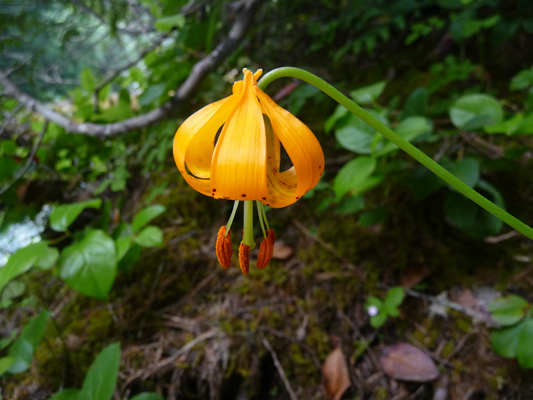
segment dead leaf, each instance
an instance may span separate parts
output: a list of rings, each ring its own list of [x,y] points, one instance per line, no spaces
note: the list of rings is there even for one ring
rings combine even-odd
[[[331,400],[340,400],[345,392],[351,385],[348,371],[348,367],[343,353],[341,347],[336,347],[326,358],[322,366],[322,373],[324,380],[324,385],[327,397]]]
[[[386,347],[380,356],[379,361],[385,373],[395,379],[414,382],[426,382],[431,381],[439,377],[439,373],[432,359],[418,348],[407,343],[398,343],[398,344]]]
[[[403,271],[401,278],[401,286],[405,288],[411,288],[425,280],[429,276],[431,271],[427,266],[423,265],[424,266],[411,266],[407,267],[405,271]]]
[[[273,259],[281,260],[285,260],[289,258],[293,253],[293,248],[287,245],[282,241],[279,241],[274,244]]]

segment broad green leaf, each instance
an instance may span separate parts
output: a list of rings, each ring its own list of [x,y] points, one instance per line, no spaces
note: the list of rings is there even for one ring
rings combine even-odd
[[[404,300],[405,294],[404,289],[401,287],[394,287],[390,289],[389,289],[385,298],[384,302],[385,306],[388,306],[397,307],[402,304],[403,300]]]
[[[338,105],[333,114],[325,121],[324,125],[324,129],[326,133],[329,133],[334,126],[335,126],[336,122],[345,116],[349,114],[349,112],[344,106]]]
[[[523,70],[518,73],[512,80],[510,86],[510,90],[521,90],[526,89],[533,86],[533,66],[532,68]]]
[[[361,211],[365,208],[365,200],[363,196],[351,196],[349,197],[343,198],[336,208],[335,207],[335,212],[339,214],[349,214]]]
[[[161,18],[155,21],[154,25],[156,29],[163,32],[169,32],[172,28],[176,28],[180,29],[184,27],[185,23],[185,16],[181,14],[176,14]]]
[[[381,81],[374,84],[360,88],[356,90],[350,92],[351,97],[358,103],[372,103],[376,101],[379,97],[383,91],[386,85],[386,81]]]
[[[108,346],[103,350],[99,354],[91,365],[84,380],[82,387],[82,391],[86,394],[88,399],[93,400],[111,400],[116,384],[120,361],[120,343],[115,343]]]
[[[132,223],[132,228],[134,233],[140,232],[139,230],[166,210],[166,207],[162,205],[154,205],[147,207],[140,211],[136,214]]]
[[[141,106],[145,106],[149,105],[159,99],[162,95],[165,89],[166,85],[165,83],[161,83],[152,85],[141,95],[139,99],[139,103]]]
[[[503,120],[503,111],[499,102],[492,96],[484,94],[469,94],[458,99],[451,107],[449,111],[450,117],[452,122],[456,127],[467,130],[472,130],[491,125],[497,124]]]
[[[533,321],[529,317],[520,333],[516,351],[517,358],[521,367],[527,369],[533,368]]]
[[[71,287],[75,290],[85,295],[101,299],[105,299],[114,281],[117,271],[116,251],[114,241],[104,232],[100,230],[90,230],[81,240],[65,248],[61,254],[58,263],[61,278]]]
[[[141,393],[131,398],[131,400],[165,400],[159,394],[151,392],[143,392],[145,393]]]
[[[337,197],[340,198],[348,192],[352,192],[355,194],[360,193],[361,186],[374,171],[376,166],[376,162],[374,158],[366,156],[361,156],[355,158],[350,161],[339,171],[334,180],[333,189]]]
[[[472,227],[474,223],[477,211],[479,206],[463,196],[463,195],[453,192],[448,192],[445,201],[445,211],[448,221],[453,225],[462,230],[466,230]]]
[[[50,224],[51,228],[57,231],[64,232],[74,221],[84,209],[89,208],[99,209],[101,205],[102,201],[100,198],[74,203],[61,205],[55,208],[50,215]]]
[[[478,161],[472,158],[467,157],[451,165],[449,169],[451,173],[461,180],[470,187],[474,187],[477,183],[479,179],[480,173],[480,169]]]
[[[496,353],[502,356],[511,358],[516,357],[519,351],[518,350],[519,341],[523,330],[529,331],[530,325],[532,321],[528,316],[516,324],[512,326],[491,331],[491,343],[493,348]]]
[[[352,114],[345,124],[335,130],[335,136],[338,142],[345,148],[351,151],[362,154],[370,154],[372,151],[372,145],[377,137],[378,141],[381,137],[374,129],[357,117]],[[389,124],[386,118],[379,114],[370,110],[365,110],[367,111],[383,123],[388,126]]]
[[[521,126],[524,118],[522,114],[517,114],[509,119],[501,122],[494,125],[488,126],[484,128],[484,131],[488,133],[504,133],[508,135],[511,135],[517,131]]]
[[[24,282],[13,280],[7,284],[0,297],[0,308],[7,308],[12,304],[12,300],[19,296],[23,294],[26,288]]]
[[[403,118],[406,118],[412,116],[422,116],[426,115],[427,109],[428,97],[428,93],[426,88],[421,87],[416,89],[411,93],[407,99],[402,112]]]
[[[533,135],[533,113],[530,113],[525,115],[523,121],[522,119],[521,123],[513,133],[512,131],[512,135]]]
[[[374,209],[363,213],[359,216],[359,225],[364,226],[368,226],[375,225],[381,223],[385,221],[388,215],[388,211],[387,207],[383,206],[379,206]]]
[[[28,369],[32,362],[33,354],[42,339],[45,330],[46,324],[51,314],[49,311],[44,311],[32,319],[25,325],[16,341],[12,345],[9,349],[8,355],[16,360],[8,371],[11,373],[19,373]]]
[[[432,129],[432,123],[426,118],[418,116],[412,116],[414,117],[409,117],[401,121],[398,126],[394,129],[397,134],[409,142],[422,135],[431,131]],[[375,152],[376,156],[381,156],[399,148],[393,143],[384,138],[383,141],[384,145]]]
[[[143,247],[157,247],[162,245],[163,241],[163,232],[159,227],[155,226],[147,226],[136,236],[134,238],[134,242],[139,245]]]
[[[12,365],[16,363],[16,358],[8,356],[0,358],[0,376],[4,374],[7,370],[11,368]]]
[[[529,307],[529,303],[524,298],[514,295],[498,298],[490,302],[487,306],[487,310],[491,312],[492,319],[497,323],[504,326],[514,325],[525,316]]]
[[[117,253],[117,262],[121,260],[130,248],[132,240],[132,237],[120,237],[115,240],[115,245]]]
[[[53,247],[44,247],[35,264],[35,267],[44,270],[51,268],[56,262],[59,256],[59,252],[57,248]]]
[[[40,260],[47,248],[47,242],[43,241],[43,242],[36,243],[20,249],[10,256],[6,264],[0,268],[0,293],[8,282],[31,269],[36,262]]]
[[[88,397],[89,396],[80,390],[76,389],[67,389],[59,392],[53,395],[49,400],[92,400],[92,399]]]
[[[82,71],[80,77],[81,84],[82,88],[86,90],[88,92],[92,92],[95,90],[96,86],[96,81],[90,69],[91,68],[85,67]]]

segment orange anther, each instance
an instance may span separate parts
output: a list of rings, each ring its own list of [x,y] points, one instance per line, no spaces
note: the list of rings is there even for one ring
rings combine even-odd
[[[219,262],[221,266],[226,270],[231,264],[232,249],[231,242],[231,232],[230,230],[226,236],[226,227],[224,224],[219,230],[217,235],[216,248],[216,254]]]
[[[264,269],[270,262],[272,258],[273,254],[275,240],[276,238],[274,230],[272,228],[267,231],[267,237],[261,242],[256,265],[260,269]]]
[[[241,269],[244,274],[248,274],[249,270],[249,258],[250,246],[247,245],[243,243],[241,243],[239,249],[239,261]]]

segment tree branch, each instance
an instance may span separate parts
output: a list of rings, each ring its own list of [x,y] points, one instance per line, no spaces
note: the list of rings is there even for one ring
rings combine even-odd
[[[162,120],[169,115],[172,110],[189,99],[205,77],[228,56],[235,50],[244,38],[251,24],[256,8],[262,0],[248,0],[242,3],[244,4],[227,36],[211,53],[194,65],[190,74],[177,90],[175,94],[169,101],[157,108],[147,113],[119,122],[107,124],[87,123],[78,123],[67,117],[55,111],[19,89],[8,77],[6,73],[0,70],[0,83],[3,87],[6,95],[15,99],[26,108],[40,114],[46,119],[66,129],[67,132],[105,138],[116,136],[152,125]]]

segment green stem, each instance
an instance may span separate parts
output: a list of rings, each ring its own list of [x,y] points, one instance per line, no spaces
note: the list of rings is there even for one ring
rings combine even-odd
[[[242,243],[246,244],[246,245],[250,246],[250,249],[254,249],[255,245],[253,234],[253,201],[244,201],[244,214],[243,231],[244,229]]]
[[[533,229],[516,218],[474,190],[429,157],[424,153],[401,137],[389,128],[365,111],[355,103],[327,82],[313,74],[301,69],[290,67],[282,67],[269,72],[259,81],[258,86],[261,90],[265,90],[270,83],[277,79],[290,77],[299,79],[313,85],[354,114],[400,148],[462,194],[504,222],[529,238],[533,240]]]
[[[258,214],[260,224],[263,235],[266,238],[265,226],[264,226],[262,210],[260,210],[264,207],[263,204],[258,201],[256,201],[256,203]]]
[[[224,236],[227,236],[229,232],[238,208],[239,202],[240,201],[235,201],[230,217],[226,225],[226,232]]]

